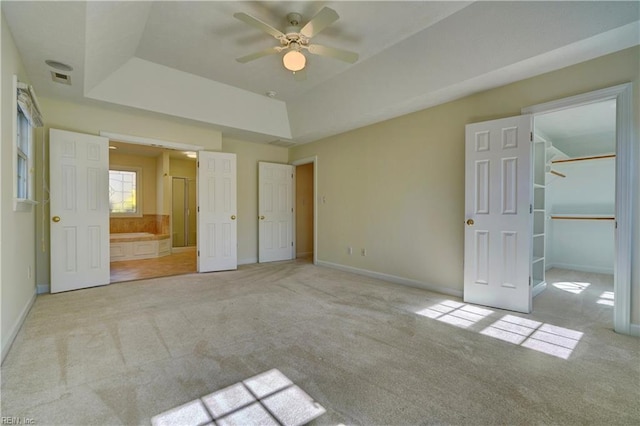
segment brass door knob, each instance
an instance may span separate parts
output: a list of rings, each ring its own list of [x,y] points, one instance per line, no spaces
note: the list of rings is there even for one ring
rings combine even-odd
[[[231,217],[231,220],[235,220],[236,218],[235,214],[234,216],[233,214]]]
[[[58,216],[53,216],[52,219],[52,221],[58,223],[56,222],[60,222],[61,218]]]
[[[260,220],[264,220],[265,218],[265,216],[261,215],[259,217]]]
[[[470,226],[474,225],[474,220],[472,219],[468,219],[466,222],[467,225]]]

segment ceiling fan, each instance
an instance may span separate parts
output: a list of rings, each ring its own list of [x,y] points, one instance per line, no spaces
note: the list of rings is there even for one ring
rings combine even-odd
[[[346,50],[310,43],[310,39],[340,18],[337,12],[331,8],[325,7],[303,26],[300,25],[302,17],[299,13],[288,13],[287,18],[288,25],[282,32],[254,17],[242,12],[235,13],[234,17],[250,25],[263,31],[280,41],[279,45],[235,59],[242,64],[265,56],[287,51],[283,58],[283,64],[285,68],[293,72],[297,79],[305,79],[304,70],[306,63],[306,56],[301,52],[305,50],[312,54],[331,57],[350,63],[355,63],[358,59],[358,54]]]

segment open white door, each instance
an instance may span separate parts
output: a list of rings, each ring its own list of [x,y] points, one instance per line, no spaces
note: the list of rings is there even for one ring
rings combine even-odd
[[[54,129],[50,129],[50,212],[52,222],[50,228],[51,252],[51,292],[54,293],[108,284],[110,279],[109,235],[108,154],[108,138],[76,133]]]
[[[198,151],[198,170],[197,191],[198,195],[197,248],[198,252],[197,263],[198,272],[207,272],[237,269],[237,227],[236,192],[237,188],[236,159],[236,154],[214,152]]]
[[[526,115],[466,125],[465,231],[464,302],[527,313],[531,312],[532,303],[531,286],[532,218],[531,210],[532,195],[532,116]]]
[[[258,259],[259,263],[294,259],[293,236],[293,179],[295,169],[293,165],[259,162],[259,201],[258,216],[259,242]]]

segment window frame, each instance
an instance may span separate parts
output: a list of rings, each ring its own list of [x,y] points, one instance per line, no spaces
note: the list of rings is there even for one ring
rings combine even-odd
[[[109,172],[113,171],[122,172],[120,171],[129,172],[136,172],[136,209],[135,213],[116,213],[112,212],[110,206],[110,195],[109,198],[109,216],[115,218],[120,217],[124,218],[129,217],[143,217],[143,194],[142,181],[143,183],[142,175],[143,171],[142,167],[134,166],[126,166],[113,164],[109,166]]]
[[[34,150],[34,129],[28,121],[24,113],[21,111],[17,101],[18,85],[18,79],[17,75],[13,75],[13,105],[12,118],[13,128],[13,197],[14,201],[13,206],[14,211],[19,212],[28,212],[32,211],[32,206],[38,204],[35,199],[34,180],[34,160],[33,156]],[[25,161],[24,168],[20,168],[19,157]],[[23,179],[19,178],[23,175]]]

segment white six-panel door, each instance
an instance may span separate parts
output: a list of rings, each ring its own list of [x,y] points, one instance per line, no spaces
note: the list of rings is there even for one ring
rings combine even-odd
[[[259,199],[258,218],[259,240],[258,260],[260,263],[293,259],[293,182],[294,166],[282,164],[259,162]]]
[[[236,159],[236,154],[201,151],[198,154],[198,176],[197,185],[198,201],[197,226],[198,232],[197,241],[198,259],[197,264],[198,272],[207,272],[237,269],[237,218],[236,195],[237,188]]]
[[[532,200],[532,144],[531,140],[532,119],[529,115],[515,117],[467,125],[466,130],[465,226],[464,301],[467,302],[527,313],[531,312],[532,300],[530,282],[531,267],[532,217],[530,211]]]
[[[108,138],[53,129],[50,129],[50,211],[51,269],[51,292],[53,293],[108,284],[110,279],[109,248]]]

